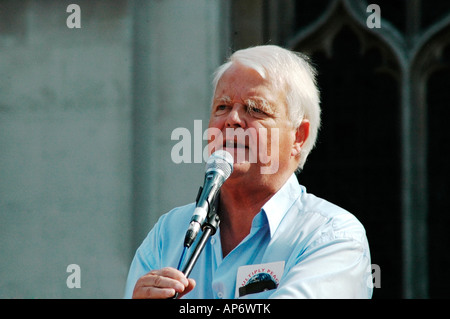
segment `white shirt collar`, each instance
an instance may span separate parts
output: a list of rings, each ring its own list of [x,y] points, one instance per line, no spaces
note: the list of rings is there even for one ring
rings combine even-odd
[[[277,193],[268,201],[264,205],[261,209],[265,212],[268,222],[270,231],[270,235],[273,236],[280,223],[289,209],[291,208],[294,203],[299,197],[302,191],[300,184],[299,184],[296,176],[294,172],[290,177]]]

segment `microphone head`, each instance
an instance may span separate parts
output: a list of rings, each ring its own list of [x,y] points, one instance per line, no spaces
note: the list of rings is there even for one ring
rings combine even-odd
[[[218,150],[211,155],[208,160],[206,164],[206,174],[210,171],[216,171],[222,175],[225,180],[230,176],[233,170],[233,156],[228,152],[224,150]]]

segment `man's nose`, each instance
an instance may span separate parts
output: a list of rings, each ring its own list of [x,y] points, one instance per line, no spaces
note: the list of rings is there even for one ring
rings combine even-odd
[[[226,127],[235,128],[242,127],[240,128],[245,128],[246,125],[245,120],[245,108],[244,106],[239,104],[234,104],[230,112],[227,117],[225,125]]]

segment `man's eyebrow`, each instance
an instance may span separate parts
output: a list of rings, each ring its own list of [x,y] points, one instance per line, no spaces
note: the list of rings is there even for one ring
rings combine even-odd
[[[245,100],[244,103],[248,106],[253,107],[257,107],[266,113],[270,115],[272,115],[275,113],[274,108],[274,104],[270,102],[266,99],[262,97],[255,96]],[[228,96],[223,96],[214,99],[214,103],[217,104],[223,104],[221,103],[228,105],[232,103],[232,99]]]
[[[231,102],[231,98],[228,96],[224,96],[222,97],[216,98],[213,100],[217,103],[219,103],[230,104]]]
[[[256,106],[266,113],[269,114],[274,114],[274,105],[266,99],[261,97],[254,97],[250,98],[245,101],[246,105],[251,106]]]

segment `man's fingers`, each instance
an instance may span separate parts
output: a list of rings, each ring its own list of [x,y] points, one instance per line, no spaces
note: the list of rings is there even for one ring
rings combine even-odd
[[[159,275],[165,277],[171,278],[180,282],[186,287],[189,285],[188,279],[186,277],[182,272],[174,268],[168,267],[157,270],[148,272],[150,273],[148,274],[154,274]]]
[[[185,294],[193,289],[192,285],[196,286],[194,280],[188,280],[182,272],[173,268],[168,267],[163,269],[153,270],[140,278],[136,284],[133,294],[133,298],[170,298],[176,294],[174,293]]]
[[[135,289],[133,296],[134,299],[167,299],[173,297],[176,293],[174,289],[170,288],[166,288],[146,287],[140,287],[139,289]]]
[[[185,289],[181,294],[179,294],[178,298],[180,298],[194,289],[196,284],[195,280],[189,278],[188,280],[189,284],[188,285]]]

